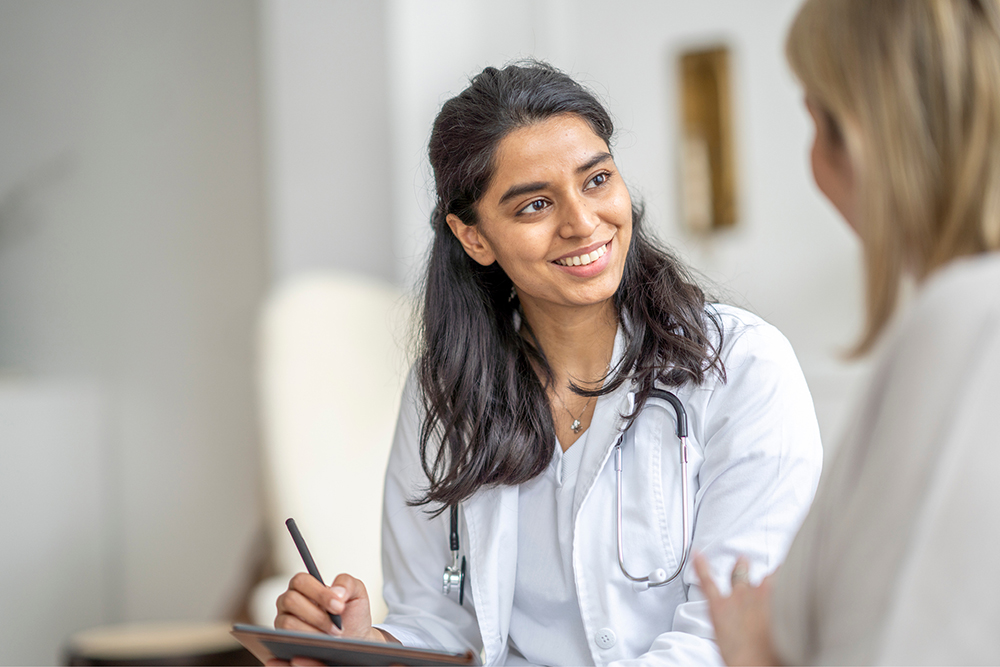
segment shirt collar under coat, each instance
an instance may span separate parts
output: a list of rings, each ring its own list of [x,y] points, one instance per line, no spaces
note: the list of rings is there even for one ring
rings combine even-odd
[[[518,525],[518,486],[483,488],[461,504],[468,540],[469,581],[476,607],[476,614],[484,646],[486,664],[501,664],[505,659],[514,591]],[[573,507],[574,520],[609,458],[618,436],[625,424],[623,415],[630,413],[634,405],[631,383],[626,382],[613,392],[598,398],[590,425],[588,438],[579,469]],[[624,353],[624,331],[620,323],[615,338],[611,368],[615,368]]]

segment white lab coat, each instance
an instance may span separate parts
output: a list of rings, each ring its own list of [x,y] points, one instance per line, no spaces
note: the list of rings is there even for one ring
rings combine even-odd
[[[819,433],[809,391],[790,345],[776,329],[745,311],[716,305],[725,327],[723,356],[728,380],[724,384],[713,375],[701,386],[686,385],[674,390],[685,406],[689,423],[689,507],[693,524],[693,549],[705,555],[717,573],[728,572],[737,556],[744,553],[751,560],[751,578],[759,579],[779,565],[813,497],[823,461]],[[460,505],[460,541],[469,566],[464,606],[441,593],[442,569],[451,562],[448,512],[431,520],[423,509],[405,504],[427,484],[419,460],[420,399],[412,374],[406,387],[386,477],[383,526],[384,595],[390,612],[381,627],[407,645],[482,652],[486,664],[503,664],[508,656],[507,639],[514,589],[517,546],[518,486],[485,488]],[[665,586],[638,591],[619,570],[616,547],[614,445],[630,405],[633,388],[629,383],[597,401],[578,475],[574,504],[574,573],[581,614],[594,664],[706,664],[720,662],[704,600],[690,563],[680,578]],[[657,567],[673,573],[681,556],[680,468],[673,409],[649,402],[627,433],[623,446],[623,524],[626,564],[634,575],[645,575]],[[622,336],[619,332],[612,361],[621,358]]]

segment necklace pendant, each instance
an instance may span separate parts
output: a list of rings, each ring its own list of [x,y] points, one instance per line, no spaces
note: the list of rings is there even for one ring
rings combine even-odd
[[[579,419],[574,419],[574,420],[571,426],[571,430],[575,433],[579,433],[582,427],[582,425]]]

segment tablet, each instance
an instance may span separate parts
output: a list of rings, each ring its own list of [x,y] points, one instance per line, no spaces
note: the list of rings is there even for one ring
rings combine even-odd
[[[272,658],[290,660],[294,657],[308,657],[330,665],[351,665],[366,666],[399,665],[429,666],[434,665],[477,665],[478,661],[472,651],[453,653],[407,647],[396,644],[387,644],[345,639],[320,634],[295,632],[242,624],[234,624],[231,634],[257,658],[263,663]]]

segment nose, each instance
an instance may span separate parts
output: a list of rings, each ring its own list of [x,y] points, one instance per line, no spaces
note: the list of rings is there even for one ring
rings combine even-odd
[[[565,200],[560,221],[560,235],[564,238],[580,237],[585,238],[590,237],[600,223],[599,218],[595,212],[591,210],[589,204],[583,197],[573,196]]]

